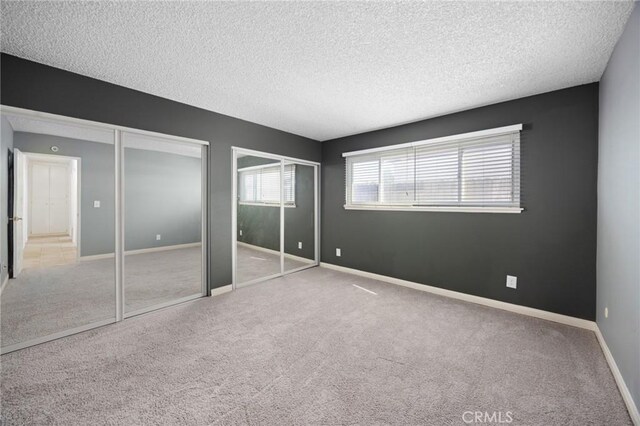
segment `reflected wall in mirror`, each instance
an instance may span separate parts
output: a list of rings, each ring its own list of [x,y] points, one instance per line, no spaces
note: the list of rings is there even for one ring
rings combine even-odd
[[[202,263],[202,221],[203,199],[202,187],[203,165],[203,146],[190,144],[133,133],[123,132],[124,160],[124,298],[125,315],[131,315],[184,299],[199,297],[203,294]]]
[[[114,131],[85,127],[60,121],[3,113],[1,118],[2,222],[9,225],[1,240],[2,264],[9,267],[2,271],[1,318],[1,337],[3,351],[13,346],[42,340],[70,330],[85,328],[115,321],[115,164]]]
[[[306,267],[315,264],[315,249],[316,245],[315,236],[315,221],[316,201],[315,188],[316,184],[315,170],[314,166],[285,161],[285,173],[284,177],[285,191],[291,191],[287,196],[291,201],[284,213],[284,272],[290,271]]]
[[[241,284],[250,282],[281,273],[280,248],[280,198],[281,186],[280,182],[281,164],[279,160],[237,153],[237,205],[236,212],[237,216],[236,271],[236,283]],[[285,204],[291,204],[291,200],[285,198]],[[285,196],[288,190],[285,186]]]

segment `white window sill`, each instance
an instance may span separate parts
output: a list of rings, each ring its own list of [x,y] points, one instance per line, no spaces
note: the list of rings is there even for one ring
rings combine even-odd
[[[240,205],[256,206],[271,207],[280,207],[280,203],[269,203],[249,202],[239,202]],[[296,204],[285,204],[284,207],[287,208],[296,208]]]
[[[421,207],[401,206],[390,206],[358,205],[344,205],[345,210],[360,210],[383,211],[401,211],[424,212],[447,212],[470,213],[502,213],[517,214],[521,213],[524,209],[519,207],[475,207],[453,206],[425,206]]]

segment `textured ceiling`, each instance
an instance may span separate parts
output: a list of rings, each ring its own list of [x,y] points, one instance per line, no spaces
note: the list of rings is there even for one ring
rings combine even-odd
[[[142,91],[319,140],[325,140],[427,118],[456,111],[599,80],[633,6],[632,2],[365,2],[106,2],[2,2],[1,50],[14,55]]]

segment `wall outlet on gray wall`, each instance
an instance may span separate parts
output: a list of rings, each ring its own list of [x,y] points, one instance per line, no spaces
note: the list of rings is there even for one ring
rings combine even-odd
[[[341,257],[341,250],[340,248],[336,248],[336,255],[337,257]]]
[[[506,286],[510,288],[516,289],[517,287],[517,277],[513,276],[507,275]]]
[[[242,236],[243,235],[243,231],[241,230],[239,230],[239,235]]]
[[[93,207],[96,208],[100,208],[100,204],[101,204],[99,200],[95,200],[93,204]]]
[[[298,242],[298,249],[302,249],[302,242]]]
[[[604,310],[604,314],[605,318],[608,318],[608,307],[605,307]]]
[[[157,234],[156,236],[156,240],[159,241],[161,240],[161,234]]]

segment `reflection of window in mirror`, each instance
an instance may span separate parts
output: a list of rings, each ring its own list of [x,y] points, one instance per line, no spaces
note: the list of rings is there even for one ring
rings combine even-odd
[[[238,171],[239,175],[238,184],[239,200],[240,204],[245,204],[249,205],[253,204],[266,205],[280,205],[280,165],[267,164],[259,166],[247,167]],[[284,201],[285,207],[295,207],[295,165],[286,165],[284,172]]]

